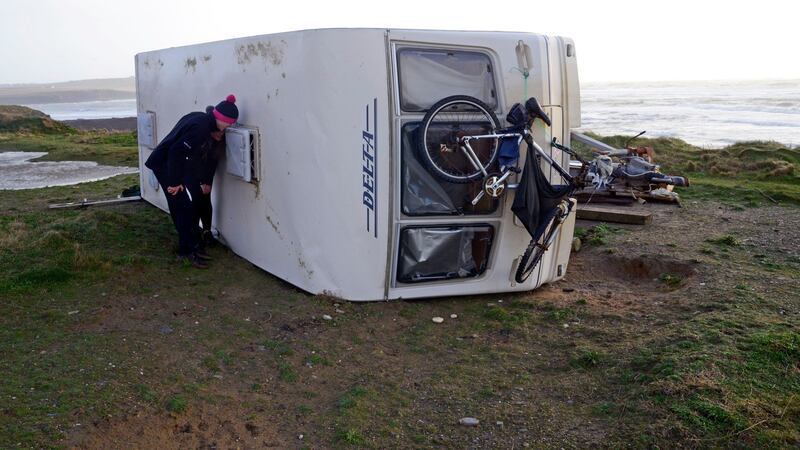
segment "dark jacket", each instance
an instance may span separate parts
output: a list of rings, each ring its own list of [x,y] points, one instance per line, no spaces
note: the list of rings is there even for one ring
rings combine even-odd
[[[210,139],[205,143],[201,145],[200,153],[198,157],[187,160],[185,183],[187,185],[199,185],[201,184],[212,185],[219,159],[224,155],[225,149],[225,139],[224,135],[221,141]]]
[[[199,112],[192,112],[182,117],[168,135],[161,141],[145,163],[145,166],[158,173],[166,174],[166,186],[177,186],[183,184],[189,171],[194,164],[193,160],[201,157],[201,151],[203,146],[208,144],[211,139],[211,132],[217,131],[216,120],[212,114]]]

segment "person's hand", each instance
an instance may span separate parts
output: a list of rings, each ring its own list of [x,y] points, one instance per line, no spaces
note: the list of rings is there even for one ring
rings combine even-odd
[[[211,185],[205,184],[201,184],[200,186],[203,194],[206,195],[210,194],[212,188]]]
[[[167,192],[171,195],[176,195],[184,189],[185,188],[181,185],[177,185],[179,186],[175,186],[167,187]]]

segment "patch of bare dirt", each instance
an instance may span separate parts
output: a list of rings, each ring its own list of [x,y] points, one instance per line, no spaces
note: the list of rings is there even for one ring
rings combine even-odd
[[[277,433],[274,421],[246,417],[248,413],[242,408],[227,403],[221,406],[203,403],[179,414],[151,414],[140,412],[119,418],[106,418],[89,425],[80,436],[74,436],[77,442],[67,445],[75,449],[107,449],[111,448],[176,450],[183,449],[234,449],[287,448],[286,439]]]

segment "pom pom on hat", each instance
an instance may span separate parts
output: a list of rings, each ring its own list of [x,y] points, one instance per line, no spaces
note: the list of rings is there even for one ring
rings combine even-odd
[[[235,123],[239,116],[239,112],[237,107],[235,104],[236,98],[232,93],[225,98],[227,99],[221,102],[214,108],[213,113],[216,119],[226,123],[232,124]]]

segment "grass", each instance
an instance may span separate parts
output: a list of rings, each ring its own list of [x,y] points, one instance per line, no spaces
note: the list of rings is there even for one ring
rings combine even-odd
[[[136,152],[137,138],[135,132],[121,133],[113,133],[102,131],[75,131],[68,134],[16,133],[0,133],[0,151],[12,151],[47,152],[49,153],[36,161],[60,161],[64,160],[83,161],[95,161],[100,164],[138,167],[138,156]]]
[[[740,246],[742,242],[738,238],[732,235],[723,235],[718,237],[708,240],[708,242],[721,246],[733,247]]]
[[[609,242],[609,238],[611,234],[619,230],[604,223],[599,224],[588,228],[575,228],[575,236],[579,238],[588,245],[597,246],[605,245]]]
[[[167,215],[143,203],[79,210],[47,210],[47,203],[112,196],[136,182],[136,176],[122,176],[94,183],[29,191],[0,191],[0,371],[0,447],[63,447],[65,437],[101,431],[86,425],[106,418],[137,414],[160,422],[232,412],[228,420],[246,420],[263,430],[275,425],[296,444],[301,433],[308,448],[476,447],[518,448],[531,436],[548,437],[548,445],[590,446],[595,435],[581,433],[587,420],[603,435],[604,445],[619,447],[794,447],[800,440],[800,374],[800,330],[797,325],[796,273],[789,271],[797,263],[766,249],[739,267],[743,275],[726,278],[735,261],[725,258],[703,274],[720,284],[712,290],[694,293],[679,275],[666,272],[658,277],[668,288],[631,305],[615,305],[616,297],[604,298],[605,285],[565,296],[557,285],[531,293],[350,305],[341,327],[320,326],[310,318],[330,309],[329,299],[308,296],[220,248],[211,269],[202,273],[173,265],[174,231]],[[86,134],[25,137],[0,135],[0,142],[48,143],[66,148],[52,157],[72,158],[82,144],[107,157],[106,162],[132,160],[131,137]],[[747,235],[720,229],[704,235],[707,251],[737,256]],[[616,230],[604,225],[583,231],[584,238],[602,246]],[[785,264],[782,283],[765,282],[769,261]],[[431,325],[430,318],[455,311],[460,316],[446,327]],[[482,426],[472,430],[454,425],[463,416],[480,417]],[[502,420],[508,426],[487,433],[488,426]]]
[[[602,354],[597,351],[588,349],[586,350],[582,350],[578,355],[571,359],[570,364],[575,367],[586,369],[597,367],[601,363],[602,359]]]
[[[685,175],[690,179],[691,187],[676,189],[684,200],[716,200],[735,207],[755,207],[772,205],[776,202],[783,204],[800,205],[800,149],[769,141],[740,142],[721,149],[708,149],[697,147],[675,138],[638,138],[631,144],[637,146],[650,146],[655,150],[656,160],[664,173]],[[593,137],[621,149],[630,136],[598,136],[590,133]],[[574,147],[586,157],[590,154],[588,147],[576,142]]]

